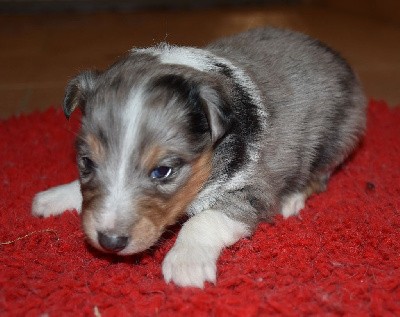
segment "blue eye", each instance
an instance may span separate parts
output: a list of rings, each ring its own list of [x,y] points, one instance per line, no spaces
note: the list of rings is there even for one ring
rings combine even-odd
[[[161,180],[159,179],[164,179],[170,176],[172,172],[172,168],[167,166],[160,166],[158,167],[157,167],[151,171],[150,176],[152,179],[156,179]]]

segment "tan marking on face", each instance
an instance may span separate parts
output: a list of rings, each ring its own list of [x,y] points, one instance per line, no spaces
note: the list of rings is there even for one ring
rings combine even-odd
[[[81,215],[81,220],[82,228],[86,236],[88,242],[93,246],[99,249],[101,249],[97,240],[93,210],[91,209],[84,209],[84,210]]]
[[[96,162],[100,162],[104,160],[105,156],[105,151],[103,146],[98,138],[93,134],[88,134],[85,138],[86,141],[91,151],[91,159]]]
[[[81,184],[81,189],[83,201],[82,199],[82,212],[84,212],[87,210],[96,210],[99,204],[99,198],[101,197],[102,193],[99,186],[91,186],[87,184]]]
[[[191,175],[189,179],[185,185],[167,202],[166,207],[169,211],[170,214],[165,223],[168,225],[175,223],[176,219],[185,213],[188,206],[194,199],[207,180],[209,179],[211,172],[211,166],[212,152],[208,151],[198,158],[192,166]]]
[[[81,184],[82,199],[82,206],[81,217],[82,227],[90,243],[97,248],[100,248],[96,237],[95,221],[94,220],[95,211],[99,209],[101,205],[101,200],[102,194],[98,186],[91,186],[87,184]]]
[[[151,169],[155,168],[158,162],[164,157],[167,152],[166,149],[163,148],[159,146],[150,146],[145,149],[145,151],[141,157],[141,164],[143,168],[150,171]]]
[[[95,212],[100,206],[102,194],[100,186],[92,181],[87,182],[81,182],[82,204],[82,210],[81,215],[82,223],[82,227],[90,243],[97,248],[100,248],[96,238],[96,233],[94,217]],[[102,162],[105,158],[105,151],[103,146],[98,138],[93,134],[87,134],[84,138],[90,150],[90,157],[93,161],[97,163]]]
[[[146,197],[141,199],[138,203],[138,213],[140,216],[148,219],[147,226],[140,228],[134,227],[135,236],[139,237],[146,236],[151,232],[158,236],[148,239],[153,241],[157,240],[167,226],[174,224],[185,212],[190,203],[192,202],[204,184],[208,179],[211,173],[211,164],[212,152],[208,151],[203,154],[192,164],[191,175],[184,185],[171,197],[168,199],[164,199],[161,197]]]
[[[162,234],[157,227],[153,224],[151,220],[143,216],[135,225],[131,231],[131,235],[134,239],[134,245],[135,253],[143,251],[149,248],[154,245]]]

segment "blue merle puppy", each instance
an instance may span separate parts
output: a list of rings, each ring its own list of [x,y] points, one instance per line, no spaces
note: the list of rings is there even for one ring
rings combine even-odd
[[[34,198],[32,212],[37,216],[59,215],[66,210],[75,209],[82,214],[83,229],[90,244],[102,251],[125,255],[137,253],[147,249],[156,243],[167,227],[175,223],[184,215],[188,216],[172,248],[165,257],[162,267],[165,280],[181,286],[203,287],[205,281],[216,283],[216,263],[222,249],[251,234],[259,222],[271,220],[278,212],[287,217],[298,214],[311,194],[325,190],[328,179],[335,168],[343,162],[356,146],[366,129],[365,99],[357,78],[349,66],[337,53],[320,42],[305,35],[275,28],[260,28],[216,41],[204,48],[180,47],[165,44],[143,49],[135,48],[105,71],[86,71],[71,80],[66,89],[64,112],[68,118],[78,106],[83,113],[81,130],[76,143],[79,180],[38,193]]]

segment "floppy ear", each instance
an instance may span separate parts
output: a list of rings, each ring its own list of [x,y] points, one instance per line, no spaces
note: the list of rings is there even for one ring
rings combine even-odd
[[[229,101],[227,95],[217,81],[213,81],[206,77],[204,78],[188,79],[181,75],[173,74],[169,74],[156,79],[149,86],[152,92],[157,88],[164,88],[172,94],[177,93],[193,107],[195,114],[195,118],[201,111],[201,114],[207,122],[205,122],[206,127],[202,127],[202,129],[207,128],[211,133],[211,138],[213,144],[223,137],[233,124],[234,119],[234,115],[229,105]],[[200,123],[201,119],[199,117],[195,124]]]
[[[223,91],[217,87],[213,87],[208,85],[200,85],[200,98],[204,101],[203,105],[204,111],[206,115],[211,133],[212,142],[214,143],[224,136],[231,127],[234,120],[234,116],[230,108],[228,99]]]
[[[64,114],[68,119],[77,106],[79,106],[83,112],[86,104],[87,99],[91,92],[93,91],[96,80],[100,72],[94,71],[86,71],[81,73],[71,80],[68,84],[66,88],[63,106]]]

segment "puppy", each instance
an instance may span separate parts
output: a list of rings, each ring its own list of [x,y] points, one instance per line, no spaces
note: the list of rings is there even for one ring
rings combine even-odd
[[[333,50],[306,35],[274,28],[260,28],[219,40],[202,49],[164,45],[133,50],[105,71],[86,71],[71,80],[67,87],[63,108],[67,119],[78,106],[83,113],[81,130],[76,142],[77,160],[80,176],[79,180],[38,193],[34,198],[32,212],[37,216],[57,215],[68,209],[75,209],[82,214],[83,229],[90,244],[102,251],[125,255],[141,252],[154,245],[166,229],[184,215],[189,216],[162,265],[165,281],[182,286],[204,287],[205,281],[216,283],[216,263],[222,249],[251,234],[259,222],[271,220],[278,212],[287,217],[298,214],[310,194],[323,191],[332,172],[356,146],[365,129],[365,99],[358,80],[346,62]]]

